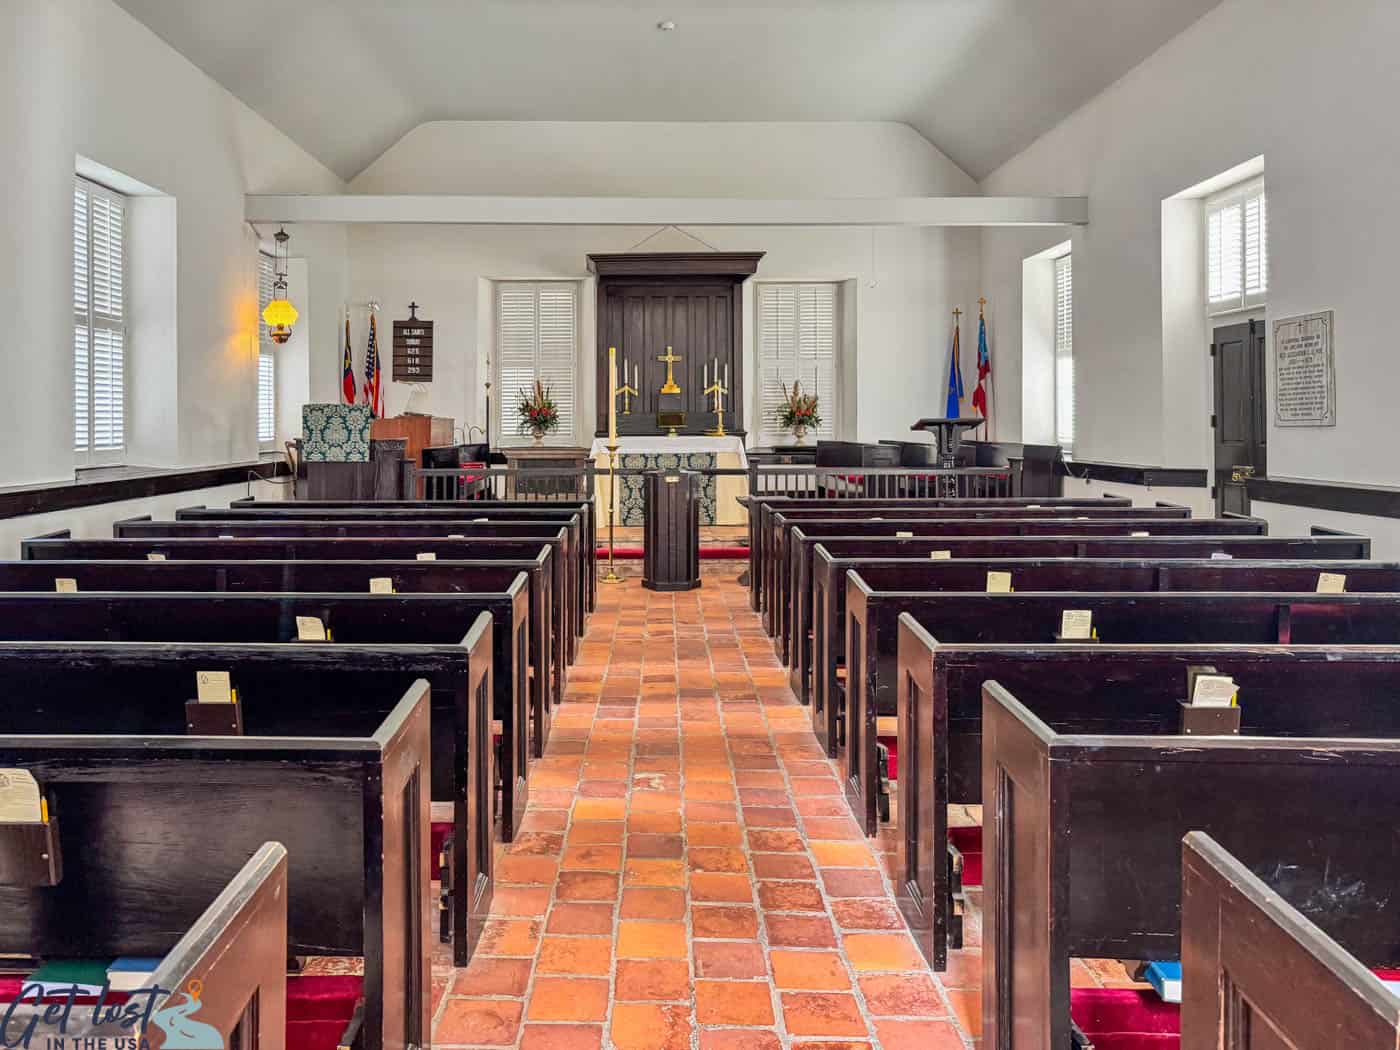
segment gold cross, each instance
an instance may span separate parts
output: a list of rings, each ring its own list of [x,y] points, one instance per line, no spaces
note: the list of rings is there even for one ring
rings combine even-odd
[[[681,389],[675,382],[673,376],[673,363],[683,358],[673,354],[672,347],[668,346],[666,354],[656,359],[667,364],[667,373],[666,380],[661,388],[660,392],[664,394],[676,394],[681,393]]]

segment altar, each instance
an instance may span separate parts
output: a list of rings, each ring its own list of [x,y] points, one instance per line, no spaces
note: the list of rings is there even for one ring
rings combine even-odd
[[[747,470],[748,463],[742,440],[738,437],[637,435],[618,437],[618,470],[638,471],[725,468]],[[747,477],[742,475],[713,477],[706,475],[700,487],[701,525],[745,525],[747,518],[737,499],[747,493]],[[639,526],[643,524],[643,478],[636,474],[619,477],[618,526]],[[606,522],[608,505],[611,494],[607,472],[608,456],[606,438],[593,440],[590,455],[597,468],[596,482],[598,522]]]

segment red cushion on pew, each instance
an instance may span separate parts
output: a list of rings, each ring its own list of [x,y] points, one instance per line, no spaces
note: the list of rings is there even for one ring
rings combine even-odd
[[[445,839],[451,834],[454,826],[452,822],[432,822],[430,826],[431,872],[431,878],[435,880],[439,879],[441,874],[440,855]]]
[[[12,1003],[19,998],[25,986],[29,983],[27,979],[19,976],[0,976],[0,1004]],[[126,1003],[130,997],[125,992],[109,992],[105,1002],[112,1004]],[[97,996],[77,996],[74,1004],[89,1005],[96,1005]],[[58,1002],[66,1000],[66,995],[53,994],[45,997],[45,1001]],[[32,1001],[32,995],[26,998],[27,1002]]]
[[[898,772],[898,736],[878,736],[878,743],[884,745],[888,750],[888,778],[892,781],[897,780]]]
[[[288,1021],[285,1030],[285,1050],[337,1050],[349,1019],[339,1020]]]
[[[356,975],[332,975],[292,975],[287,978],[287,1016],[289,1021],[341,1020],[343,1026],[351,1017],[363,991],[363,977]]]
[[[1180,1007],[1176,1004],[1164,1003],[1155,992],[1133,989],[1075,988],[1071,991],[1071,1016],[1099,1050],[1161,1050],[1179,1045]]]
[[[962,854],[964,859],[963,886],[981,886],[983,878],[982,828],[978,826],[949,827],[949,840]]]

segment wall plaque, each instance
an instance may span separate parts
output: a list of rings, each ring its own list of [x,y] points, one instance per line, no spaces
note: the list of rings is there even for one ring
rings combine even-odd
[[[433,378],[433,340],[434,322],[416,318],[417,302],[410,304],[410,319],[393,321],[392,366],[392,379],[397,382],[431,382]]]
[[[1280,427],[1323,427],[1336,425],[1335,380],[1333,349],[1334,318],[1332,310],[1317,313],[1275,320],[1273,332],[1273,350],[1275,366],[1275,424]]]

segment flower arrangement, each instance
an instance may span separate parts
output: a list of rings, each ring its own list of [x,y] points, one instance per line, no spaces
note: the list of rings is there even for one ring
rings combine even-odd
[[[822,420],[819,411],[819,398],[814,394],[804,394],[801,389],[800,381],[794,381],[790,392],[783,386],[783,402],[777,412],[777,422],[781,428],[792,431],[797,441],[802,442],[808,429],[821,426]]]
[[[533,388],[521,389],[518,408],[520,433],[531,433],[538,444],[544,435],[554,431],[560,426],[560,415],[558,407],[552,396],[551,390],[536,379]]]

